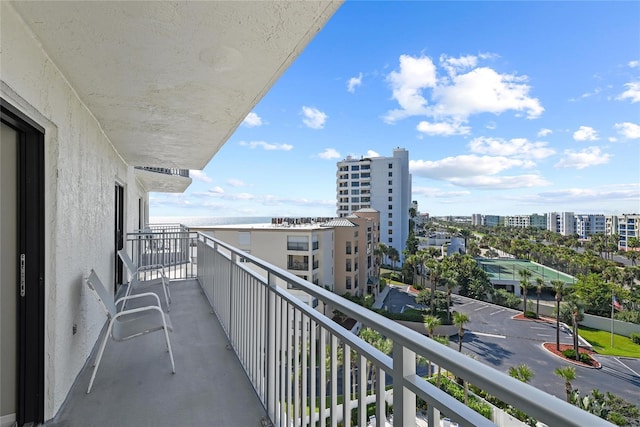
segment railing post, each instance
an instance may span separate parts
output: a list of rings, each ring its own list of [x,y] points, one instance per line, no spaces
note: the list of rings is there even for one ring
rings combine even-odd
[[[229,288],[229,303],[228,308],[229,336],[231,345],[235,348],[235,333],[234,329],[235,323],[233,318],[234,316],[233,304],[234,290],[233,282],[234,276],[233,272],[234,270],[234,266],[237,261],[237,254],[232,252],[230,255],[229,276],[228,280]]]
[[[405,427],[416,427],[416,395],[404,386],[405,378],[416,373],[416,357],[414,352],[405,347],[401,344],[394,342],[393,347],[393,403],[394,425],[396,424]]]
[[[277,353],[276,342],[276,294],[272,291],[276,286],[276,278],[269,272],[268,277],[267,290],[268,294],[267,313],[267,341],[266,345],[267,355],[267,376],[266,380],[267,386],[267,412],[270,420],[275,420],[277,410],[276,401],[276,380]]]

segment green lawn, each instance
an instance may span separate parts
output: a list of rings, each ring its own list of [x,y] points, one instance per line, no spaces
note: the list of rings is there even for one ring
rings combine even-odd
[[[584,338],[593,345],[593,349],[599,354],[616,356],[633,357],[640,358],[640,345],[634,343],[630,338],[620,335],[614,334],[614,346],[611,348],[611,335],[610,331],[602,331],[584,327],[579,327],[579,335]]]

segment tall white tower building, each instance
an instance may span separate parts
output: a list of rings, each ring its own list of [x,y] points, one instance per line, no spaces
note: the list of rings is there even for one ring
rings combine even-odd
[[[380,227],[379,242],[391,247],[395,247],[401,257],[409,232],[409,211],[412,202],[411,195],[411,176],[409,172],[409,152],[403,148],[395,148],[393,152],[393,157],[354,158],[349,156],[344,160],[337,163],[337,217],[345,217],[360,209],[372,208],[380,212]]]

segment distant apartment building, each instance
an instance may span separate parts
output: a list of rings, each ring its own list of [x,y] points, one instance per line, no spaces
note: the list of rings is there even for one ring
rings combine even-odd
[[[534,227],[542,229],[545,229],[547,225],[546,215],[533,214],[529,215],[522,215],[504,216],[504,225],[510,227],[516,227],[523,228]]]
[[[605,218],[605,234],[609,236],[609,235],[618,234],[618,216],[616,215],[607,215]]]
[[[411,176],[409,172],[409,154],[407,150],[402,148],[395,148],[392,157],[363,157],[359,159],[349,156],[344,160],[337,163],[337,184],[336,189],[337,217],[346,217],[361,209],[374,209],[380,212],[380,242],[396,249],[401,256],[409,233],[409,210],[412,206],[411,193]]]
[[[618,216],[618,231],[619,239],[618,248],[621,250],[629,250],[629,239],[634,238],[640,239],[640,214],[624,214]]]
[[[496,215],[473,214],[471,219],[472,225],[481,226],[494,227],[500,225],[500,216]]]
[[[578,214],[574,216],[575,224],[575,233],[582,239],[586,239],[595,234],[605,234],[606,228],[606,220],[604,214]]]
[[[342,295],[348,292],[354,295],[362,295],[367,292],[377,294],[377,276],[374,250],[378,243],[379,212],[372,209],[363,209],[343,218],[274,218],[270,224],[253,224],[225,225],[201,227],[196,230],[212,236],[308,281]],[[304,292],[293,289],[288,290],[313,307],[318,304]]]
[[[576,233],[575,228],[575,216],[573,212],[551,212],[547,214],[547,230],[558,233],[564,236],[568,236],[572,235]]]

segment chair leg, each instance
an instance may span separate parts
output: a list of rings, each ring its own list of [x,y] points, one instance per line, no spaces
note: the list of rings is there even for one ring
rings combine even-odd
[[[87,394],[89,394],[91,390],[98,368],[102,358],[105,347],[111,333],[112,325],[113,320],[111,320],[108,327],[107,331],[104,337],[100,346],[99,352],[96,359],[94,363],[94,367],[90,381],[87,391]]]
[[[165,323],[165,327],[163,328],[165,336],[167,346],[170,356],[171,363],[172,367],[172,373],[175,374],[175,366],[174,359],[170,342],[167,328]]]
[[[171,302],[169,288],[168,290],[168,285],[165,281],[164,273],[161,277],[161,282],[165,298],[165,300],[167,307],[167,312],[171,311],[170,310],[170,306]]]

